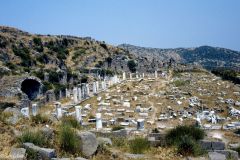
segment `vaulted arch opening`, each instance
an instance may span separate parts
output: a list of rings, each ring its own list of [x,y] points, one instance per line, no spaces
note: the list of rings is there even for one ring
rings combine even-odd
[[[21,89],[23,93],[24,92],[27,95],[30,100],[33,100],[37,98],[37,97],[40,93],[40,89],[41,85],[40,82],[36,81],[38,80],[31,79],[27,79],[23,81],[21,85]]]

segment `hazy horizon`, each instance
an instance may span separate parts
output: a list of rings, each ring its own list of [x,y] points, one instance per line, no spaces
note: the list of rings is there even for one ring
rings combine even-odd
[[[0,11],[0,25],[5,26],[14,27],[34,34],[69,35],[83,37],[90,37],[113,45],[128,44],[144,47],[157,48],[189,48],[202,46],[206,45],[215,47],[228,48],[234,50],[240,51],[240,44],[239,40],[240,34],[240,9],[240,1],[234,0],[230,1],[224,0],[214,0],[210,1],[206,0],[198,1],[190,0],[176,1],[178,0],[163,1],[151,0],[147,1],[141,0],[135,0],[129,1],[125,0],[119,1],[104,0],[106,1],[86,0],[77,1],[75,0],[69,1],[63,0],[59,1],[55,0],[49,1],[45,0],[39,1],[30,1],[32,0],[20,1],[8,0],[1,3],[2,8]]]

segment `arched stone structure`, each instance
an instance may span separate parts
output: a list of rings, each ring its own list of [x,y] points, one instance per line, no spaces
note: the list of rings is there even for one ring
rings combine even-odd
[[[33,100],[37,98],[41,93],[41,91],[42,85],[40,80],[35,77],[28,77],[24,79],[23,79],[21,83],[21,91],[27,95],[29,99],[29,100]]]

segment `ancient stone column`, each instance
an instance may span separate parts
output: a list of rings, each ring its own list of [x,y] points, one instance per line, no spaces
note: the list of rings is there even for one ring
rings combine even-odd
[[[144,128],[144,119],[138,119],[137,122],[137,129],[139,130],[143,130]]]
[[[59,99],[62,99],[62,90],[60,90],[59,93]]]
[[[142,78],[144,78],[145,74],[143,72],[142,74]]]
[[[90,91],[88,82],[86,85],[86,96],[89,96]]]
[[[78,102],[78,91],[76,87],[74,87],[73,90],[73,100],[76,105]]]
[[[124,82],[126,79],[126,74],[127,73],[123,72],[122,79]]]
[[[101,113],[96,113],[96,128],[97,130],[102,128],[102,122],[101,117]]]
[[[103,81],[101,82],[102,90],[105,90],[106,88],[106,86],[105,81]]]
[[[92,85],[93,89],[93,94],[96,94],[97,93],[96,82],[93,82],[93,87]]]
[[[136,75],[136,79],[140,78],[139,77],[137,72]]]
[[[155,78],[159,77],[158,76],[158,74],[156,70],[155,72]]]
[[[132,73],[130,73],[130,80],[132,80]]]
[[[78,96],[78,100],[81,101],[82,99],[82,92],[80,87],[77,88]]]
[[[100,82],[96,81],[96,91],[99,92],[99,83]]]
[[[81,110],[81,106],[75,106],[76,119],[80,124],[82,120]]]
[[[53,105],[55,105],[56,113],[58,119],[62,118],[62,112],[61,103],[59,102],[57,102]]]
[[[65,90],[66,94],[66,98],[70,98],[70,93],[68,89],[66,88]]]
[[[37,110],[38,112],[37,105],[35,102],[33,105],[32,103],[32,115],[35,116],[37,115]]]
[[[85,99],[86,98],[85,85],[85,83],[83,83],[81,84],[82,98]]]

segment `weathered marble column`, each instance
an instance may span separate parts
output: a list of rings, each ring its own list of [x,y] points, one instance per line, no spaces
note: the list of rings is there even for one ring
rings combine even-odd
[[[155,78],[159,77],[158,76],[158,74],[156,70],[155,72]]]
[[[127,73],[123,72],[122,79],[124,82],[126,79],[126,74]]]
[[[81,87],[78,87],[77,90],[78,96],[78,100],[81,101],[82,99],[82,94]]]
[[[73,90],[73,100],[76,105],[78,102],[78,91],[76,87],[74,87]]]
[[[137,122],[137,129],[139,130],[143,130],[144,128],[144,119],[138,119]]]
[[[89,84],[87,82],[86,87],[86,96],[88,97],[90,93]]]
[[[139,77],[138,73],[136,73],[136,79],[140,78]]]
[[[93,82],[92,86],[93,88],[93,94],[96,94],[97,93],[96,82]]]
[[[81,110],[83,108],[80,106],[75,106],[76,119],[80,124],[82,120]]]
[[[32,105],[32,115],[35,116],[36,116],[38,111],[37,104],[35,103],[33,104]]]
[[[59,102],[55,102],[57,103],[54,103],[56,111],[56,115],[58,119],[62,118],[62,112],[61,103]]]
[[[99,83],[100,82],[96,81],[96,91],[99,92]]]
[[[96,128],[97,130],[102,128],[102,122],[101,117],[101,113],[96,113]]]

